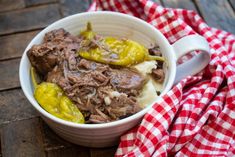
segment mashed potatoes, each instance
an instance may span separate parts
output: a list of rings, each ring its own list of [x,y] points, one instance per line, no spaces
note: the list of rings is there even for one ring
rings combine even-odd
[[[143,108],[152,103],[156,100],[158,96],[156,92],[158,91],[162,91],[162,84],[158,83],[154,80],[150,74],[152,73],[152,69],[158,68],[155,61],[146,61],[134,66],[134,68],[138,70],[142,75],[148,78],[148,81],[143,88],[143,89],[140,94],[140,95],[137,99],[138,102],[142,108]]]
[[[152,60],[153,61],[145,61],[141,63],[134,66],[134,68],[138,70],[145,78],[147,75],[152,73],[152,69],[153,69],[157,68],[156,61]]]

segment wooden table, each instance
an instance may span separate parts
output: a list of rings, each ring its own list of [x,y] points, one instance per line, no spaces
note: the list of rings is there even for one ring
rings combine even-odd
[[[90,0],[0,0],[0,137],[1,141],[0,150],[0,157],[14,157],[18,156],[23,157],[42,157],[46,156],[51,157],[55,157],[59,156],[64,157],[74,156],[87,157],[109,157],[114,155],[116,147],[97,149],[82,147],[67,142],[59,137],[39,118],[38,114],[26,99],[21,90],[18,77],[18,73],[20,58],[27,44],[38,32],[51,23],[63,17],[76,13],[86,11],[91,2]],[[209,25],[226,30],[235,34],[235,16],[234,12],[235,4],[235,0],[154,0],[159,3],[166,7],[181,8],[191,9],[197,11],[205,20]]]

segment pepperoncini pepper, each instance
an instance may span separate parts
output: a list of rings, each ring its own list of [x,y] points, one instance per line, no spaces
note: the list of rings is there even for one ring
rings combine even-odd
[[[53,83],[45,82],[38,84],[35,78],[35,73],[33,68],[31,68],[31,75],[33,84],[35,88],[34,95],[35,98],[38,102],[46,111],[55,116],[59,118],[77,123],[83,123],[85,122],[84,118],[82,114],[72,101],[66,96],[61,88],[57,85]]]
[[[92,27],[90,21],[89,23],[88,21],[86,30],[80,32],[80,35],[84,37],[86,39],[90,39],[94,38],[95,34],[96,33],[92,31]]]
[[[164,61],[164,58],[159,56],[153,56],[148,53],[148,49],[145,48],[145,47],[138,43],[134,41],[125,39],[117,39],[113,37],[106,37],[102,40],[98,40],[97,42],[102,46],[98,46],[94,48],[90,48],[85,50],[81,50],[78,52],[80,56],[84,57],[83,58],[103,63],[115,65],[125,66],[129,66],[140,63],[146,60],[153,60]],[[87,41],[88,40],[92,40],[95,36],[95,34],[92,30],[91,25],[89,22],[87,25],[87,30],[82,32],[81,33],[80,35],[85,37]]]

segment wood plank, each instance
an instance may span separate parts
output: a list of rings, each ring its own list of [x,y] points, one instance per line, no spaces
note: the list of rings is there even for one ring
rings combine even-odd
[[[28,101],[24,95],[21,89],[13,89],[15,90],[11,90],[0,92],[0,125],[6,124],[10,122],[15,121],[33,118],[38,116],[38,113]]]
[[[110,157],[114,156],[116,151],[117,147],[111,147],[109,148],[92,148],[90,151],[90,156],[93,157]]]
[[[88,0],[76,0],[70,1],[72,0],[60,0],[61,8],[62,13],[64,17],[70,15],[86,11],[89,7],[90,5],[90,1]]]
[[[1,46],[0,60],[5,59],[7,59],[14,58],[22,56],[23,52],[27,45],[30,41],[39,31],[31,31],[33,32],[29,32],[16,34],[11,35],[3,36],[0,37],[0,48]]]
[[[0,82],[0,90],[15,88],[20,86],[18,74],[19,68],[20,59],[11,59],[13,60],[1,61],[0,64],[0,75],[1,73]]]
[[[163,0],[162,2],[165,7],[174,8],[179,8],[191,10],[197,11],[196,7],[193,1],[191,0]]]
[[[38,118],[37,118],[26,120],[14,122],[8,124],[2,128],[1,140],[2,144],[2,155],[5,157],[45,157],[45,153],[43,149],[40,124]]]
[[[0,157],[2,157],[2,154],[1,143],[0,144]],[[1,142],[1,129],[0,131],[0,140]]]
[[[15,10],[17,9],[21,9],[25,7],[25,5],[24,0],[17,0],[17,2],[14,0],[0,0],[0,12],[9,11]]]
[[[227,0],[195,0],[202,15],[208,24],[210,26],[225,30],[234,34],[235,32],[235,15],[233,10],[231,6]]]
[[[67,156],[72,157],[89,157],[89,149],[85,147],[75,145],[69,142],[68,142],[61,138],[52,131],[45,122],[42,121],[42,133],[44,149],[46,151],[47,157],[63,157]]]
[[[47,157],[90,157],[89,152],[89,150],[87,149],[79,149],[81,148],[77,146],[73,146],[75,147],[65,148],[54,150],[48,151],[47,153]]]
[[[28,7],[38,5],[49,3],[57,2],[57,0],[25,0],[25,5]]]
[[[29,8],[21,10],[10,12],[1,13],[0,16],[1,25],[0,26],[0,36],[1,34],[5,34],[12,33],[21,31],[32,30],[37,29],[45,27],[55,21],[59,19],[60,19],[59,6],[56,4],[50,4],[52,5],[47,5],[36,7]]]
[[[72,147],[73,144],[69,142],[68,142],[61,138],[51,130],[47,124],[43,121],[41,119],[42,123],[42,126],[43,142],[45,150],[46,151],[48,151],[58,149]]]

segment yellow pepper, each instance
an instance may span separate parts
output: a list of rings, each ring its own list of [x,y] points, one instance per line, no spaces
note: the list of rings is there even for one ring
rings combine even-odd
[[[35,73],[33,68],[31,68],[31,71],[32,81],[35,87],[34,96],[35,98],[38,102],[46,111],[55,116],[59,118],[77,123],[83,123],[85,122],[84,118],[82,114],[73,102],[66,96],[61,88],[57,85],[53,83],[45,82],[38,84],[35,78]]]
[[[90,21],[89,23],[88,21],[86,30],[81,31],[80,34],[82,36],[86,38],[84,39],[90,39],[94,38],[95,34],[96,33],[92,31],[92,27]]]
[[[117,39],[113,37],[105,37],[103,40],[99,41],[102,46],[97,47],[95,48],[91,48],[85,51],[82,50],[78,52],[81,57],[91,60],[107,64],[117,65],[124,66],[129,66],[140,63],[146,60],[153,60],[164,61],[164,58],[162,57],[149,55],[148,51],[145,47],[140,44],[136,42],[131,40]],[[91,40],[95,35],[91,28],[91,24],[89,22],[87,25],[87,30],[82,32],[80,35],[85,36],[87,40]]]

